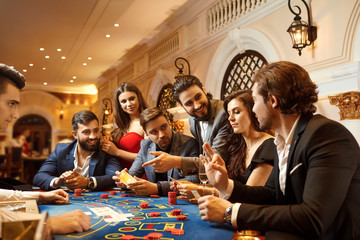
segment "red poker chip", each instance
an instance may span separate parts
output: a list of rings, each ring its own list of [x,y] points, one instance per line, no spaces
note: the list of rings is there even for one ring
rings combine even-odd
[[[150,195],[151,198],[159,198],[159,195]]]
[[[160,213],[158,212],[151,212],[149,215],[149,216],[154,217],[156,217],[160,215]]]
[[[175,216],[180,215],[180,213],[183,211],[180,209],[173,209],[170,213],[171,216]]]
[[[133,194],[129,194],[126,196],[130,197],[134,197],[135,195]]]
[[[135,240],[135,236],[131,235],[125,235],[120,238],[122,240]]]
[[[160,239],[163,235],[164,234],[158,233],[149,233],[147,236],[149,240],[156,240]]]
[[[149,202],[143,202],[139,204],[139,207],[142,208],[148,208],[149,204]]]
[[[108,199],[108,194],[101,194],[101,196],[99,197],[106,199]]]
[[[182,229],[177,229],[175,228],[170,232],[174,235],[184,235],[184,230]]]
[[[74,192],[74,196],[81,196],[82,192],[82,189],[75,189]]]
[[[117,195],[117,192],[115,191],[109,191],[109,194],[112,195]]]
[[[175,228],[165,228],[165,231],[169,232],[173,232],[171,231]]]
[[[187,220],[187,216],[185,215],[177,215],[176,218],[176,220],[182,221],[186,221]]]
[[[121,194],[120,197],[128,197],[128,195],[126,194]]]

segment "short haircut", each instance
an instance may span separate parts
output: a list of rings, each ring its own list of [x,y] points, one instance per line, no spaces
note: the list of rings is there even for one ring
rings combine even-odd
[[[14,69],[2,63],[0,63],[0,94],[2,94],[4,93],[7,86],[7,84],[11,84],[18,88],[18,89],[22,89],[25,85],[26,80],[25,78],[21,73]]]
[[[146,109],[141,113],[140,118],[140,124],[146,133],[146,128],[145,128],[147,123],[161,116],[164,116],[167,121],[169,120],[167,114],[166,115],[166,111],[163,110],[158,108],[159,107],[151,107]]]
[[[79,127],[78,124],[88,125],[91,121],[95,120],[98,122],[99,122],[97,117],[93,112],[86,110],[82,110],[84,111],[80,111],[76,113],[75,113],[72,119],[72,125],[73,131],[77,131]]]
[[[184,76],[179,76],[176,80],[173,87],[173,96],[176,101],[181,104],[179,97],[180,94],[185,91],[190,87],[194,85],[198,86],[201,90],[203,87],[203,86],[199,79],[195,76],[191,75],[182,75]]]
[[[268,100],[268,94],[270,94],[278,99],[280,112],[284,114],[302,114],[313,113],[317,110],[313,103],[317,103],[318,97],[317,86],[311,80],[308,73],[300,66],[294,63],[286,61],[279,61],[266,65],[257,71],[254,77],[254,82],[258,84],[259,92],[263,97],[265,102]]]

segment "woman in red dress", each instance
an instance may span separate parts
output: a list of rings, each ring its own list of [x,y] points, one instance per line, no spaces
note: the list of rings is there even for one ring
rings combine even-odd
[[[118,128],[113,131],[109,137],[105,136],[102,141],[102,150],[114,156],[118,157],[123,168],[130,168],[140,149],[140,143],[144,138],[144,131],[140,125],[139,119],[142,111],[147,108],[147,104],[144,99],[139,89],[133,83],[121,83],[114,92],[114,118]]]

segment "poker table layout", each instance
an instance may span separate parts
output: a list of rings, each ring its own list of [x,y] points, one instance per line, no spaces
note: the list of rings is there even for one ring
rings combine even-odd
[[[91,217],[91,226],[88,231],[81,233],[76,233],[65,235],[56,235],[54,239],[120,239],[125,235],[133,235],[137,239],[147,239],[147,235],[151,233],[162,233],[161,239],[219,239],[223,240],[230,239],[234,236],[234,228],[226,224],[209,223],[201,220],[197,204],[185,200],[177,199],[177,205],[169,205],[168,197],[161,197],[157,198],[137,196],[130,193],[123,193],[117,190],[115,195],[110,195],[109,192],[82,192],[81,196],[75,196],[71,192],[69,204],[65,205],[50,205],[38,204],[40,212],[48,211],[49,216],[53,216],[77,209],[81,210]],[[175,209],[181,209],[181,215],[186,215],[186,221],[178,220],[170,212]],[[173,235],[177,233],[169,231],[174,228],[184,230],[184,235]],[[141,202],[149,202],[148,208],[140,208]],[[101,198],[101,194],[108,194],[108,199]],[[159,212],[160,216],[153,216],[152,212]]]

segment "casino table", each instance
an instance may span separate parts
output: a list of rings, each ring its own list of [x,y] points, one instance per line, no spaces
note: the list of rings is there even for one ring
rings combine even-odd
[[[177,205],[169,205],[168,198],[166,197],[155,198],[138,196],[130,193],[123,193],[116,191],[117,195],[110,195],[109,192],[82,192],[82,196],[75,196],[71,192],[69,204],[65,205],[50,205],[38,204],[40,212],[48,211],[49,216],[53,216],[77,209],[80,209],[91,217],[91,226],[88,231],[81,233],[76,233],[65,235],[56,235],[54,239],[119,239],[125,235],[133,235],[138,239],[142,239],[150,233],[162,233],[162,239],[219,239],[223,240],[230,239],[234,236],[234,228],[226,224],[209,223],[201,220],[197,205],[185,200],[177,199]],[[173,209],[182,209],[181,214],[187,216],[186,221],[178,220],[170,214]],[[173,235],[168,228],[184,229],[184,235]],[[149,202],[148,208],[139,208],[141,202]],[[108,199],[100,198],[103,193],[108,193]],[[151,216],[153,211],[161,214],[156,217]]]

